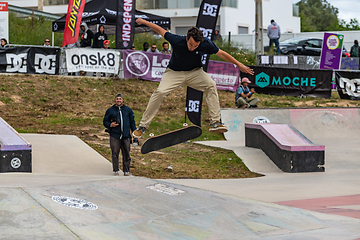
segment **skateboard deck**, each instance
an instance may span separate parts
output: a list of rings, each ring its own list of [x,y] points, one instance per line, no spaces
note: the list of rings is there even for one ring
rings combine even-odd
[[[177,144],[185,142],[189,140],[194,139],[198,137],[202,134],[202,130],[200,127],[196,126],[189,126],[181,129],[180,129],[163,134],[158,136],[152,137],[146,140],[143,144],[141,149],[141,153],[144,154],[154,151],[169,147]]]

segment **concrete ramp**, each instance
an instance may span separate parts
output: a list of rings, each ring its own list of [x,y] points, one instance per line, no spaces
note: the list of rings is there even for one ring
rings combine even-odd
[[[267,120],[273,123],[291,124],[303,134],[312,141],[323,138],[331,139],[348,138],[360,138],[360,116],[359,108],[311,108],[307,109],[247,109],[243,110],[239,109],[221,109],[222,120],[229,129],[224,135],[227,140],[238,140],[241,146],[244,146],[245,142],[245,129],[244,124],[257,122],[260,123]]]
[[[70,135],[31,134],[21,134],[26,140],[32,144],[33,158],[33,173],[52,174],[88,175],[112,175],[112,164],[93,149],[76,136]]]

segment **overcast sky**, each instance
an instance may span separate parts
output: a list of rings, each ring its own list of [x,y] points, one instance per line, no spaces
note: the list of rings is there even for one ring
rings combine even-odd
[[[349,22],[351,18],[357,18],[358,21],[360,21],[360,0],[327,0],[331,5],[337,8],[338,8],[339,12],[338,17],[339,19],[343,19],[347,22]],[[293,3],[295,3],[299,2],[299,0],[293,0]]]

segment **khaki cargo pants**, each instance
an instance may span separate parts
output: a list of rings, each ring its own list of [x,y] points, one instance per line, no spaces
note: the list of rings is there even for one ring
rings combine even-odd
[[[157,89],[152,95],[150,99],[146,109],[140,122],[140,126],[143,127],[148,128],[152,120],[155,116],[160,106],[163,101],[169,94],[180,86],[185,85],[202,92],[206,95],[206,100],[209,110],[210,120],[210,124],[220,120],[220,108],[218,95],[217,91],[216,84],[212,78],[201,68],[197,68],[190,71],[175,71],[167,68]]]

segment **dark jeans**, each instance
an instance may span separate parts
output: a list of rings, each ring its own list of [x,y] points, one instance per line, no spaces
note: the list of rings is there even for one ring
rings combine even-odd
[[[130,172],[130,164],[131,160],[130,153],[130,138],[118,139],[110,136],[110,146],[112,154],[112,158],[113,170],[115,172],[119,171],[119,155],[120,149],[121,149],[123,164],[123,172]]]
[[[281,55],[280,54],[279,41],[278,37],[277,39],[270,39],[269,45],[271,48],[272,44],[273,43],[274,43],[276,47],[276,50],[277,54]]]

